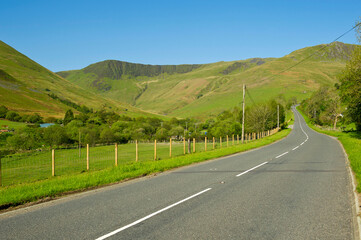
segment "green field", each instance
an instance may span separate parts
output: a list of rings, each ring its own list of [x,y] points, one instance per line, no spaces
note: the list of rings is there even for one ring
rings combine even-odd
[[[52,153],[51,150],[28,153],[20,153],[7,156],[1,159],[2,169],[2,186],[6,186],[23,183],[27,183],[50,178],[52,177]],[[87,169],[87,155],[86,148],[82,147],[80,151],[77,149],[63,149],[55,150],[55,175],[60,176],[85,172]],[[89,170],[93,171],[108,168],[115,166],[115,145],[107,145],[109,146],[90,147],[89,152]],[[136,143],[118,144],[118,165],[123,165],[135,162],[136,158]],[[154,161],[154,143],[138,143],[138,162]],[[157,160],[170,159],[170,146],[169,142],[157,142]],[[172,142],[172,157],[180,156],[184,154],[184,142]],[[227,147],[226,136],[220,145],[220,139],[215,139],[215,149],[218,149]],[[195,152],[205,152],[205,141],[196,143]],[[228,143],[228,147],[237,144],[237,137],[234,135],[234,142],[230,135]],[[208,140],[207,143],[207,150],[213,150],[213,142]],[[191,141],[190,151],[193,155],[193,142]],[[186,153],[188,153],[188,144],[186,141]]]
[[[45,166],[43,169],[44,180],[14,185],[0,188],[0,209],[10,207],[48,197],[55,197],[71,191],[77,191],[129,179],[165,171],[170,169],[224,156],[256,148],[266,145],[283,138],[289,134],[292,129],[286,129],[265,138],[249,142],[245,144],[237,144],[224,147],[226,143],[223,143],[221,148],[204,152],[198,152],[170,158],[167,158],[169,149],[166,144],[159,144],[159,155],[162,160],[145,160],[146,154],[142,157],[140,153],[140,161],[136,163],[133,156],[129,158],[129,162],[124,164],[119,164],[118,167],[110,167],[114,163],[111,156],[114,154],[114,146],[109,146],[107,151],[98,151],[102,156],[96,164],[95,159],[97,150],[93,149],[91,150],[94,154],[94,161],[90,163],[90,168],[94,169],[98,166],[110,166],[102,170],[96,171],[84,171],[85,167],[84,162],[80,163],[79,171],[83,169],[81,174],[77,173],[61,175],[61,167],[56,170],[60,174],[55,177],[50,177],[51,172],[49,165],[49,153],[41,153],[33,159],[41,160]],[[29,173],[23,175],[30,178],[27,181],[33,180],[30,175],[35,173],[29,170]],[[16,163],[7,163],[16,171]],[[124,146],[132,154],[132,146]],[[197,151],[201,151],[201,146],[205,143],[199,143]],[[66,156],[77,155],[76,150],[72,150],[74,152]],[[175,151],[181,152],[180,146],[175,147]],[[153,158],[152,151],[148,151],[149,157]],[[153,148],[148,143],[148,148]],[[121,156],[121,150],[118,155]],[[61,154],[62,149],[58,155]]]
[[[342,144],[348,156],[349,161],[352,169],[356,177],[357,183],[357,191],[361,194],[361,147],[360,149],[361,143],[361,132],[345,132],[329,130],[324,130],[317,127],[313,125],[308,117],[300,110],[300,112],[305,119],[307,124],[314,130],[318,132],[332,136],[337,138]]]
[[[2,126],[8,126],[9,129],[15,129],[15,130],[23,127],[27,125],[26,123],[16,122],[6,120],[2,119],[0,119],[0,129],[6,129],[6,128]]]

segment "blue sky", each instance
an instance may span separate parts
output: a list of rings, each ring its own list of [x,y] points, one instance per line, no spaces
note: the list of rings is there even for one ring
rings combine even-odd
[[[353,26],[361,15],[361,0],[335,0],[270,1],[217,1],[207,0],[159,1],[155,0],[143,1],[112,1],[108,0],[96,1],[44,1],[30,0],[26,1],[6,0],[1,2],[0,15],[0,39],[40,64],[53,71],[79,69],[96,62],[109,59],[150,64],[164,64],[205,63],[246,59],[254,57],[280,57],[300,48],[330,42]],[[348,43],[357,43],[354,31],[339,40]]]

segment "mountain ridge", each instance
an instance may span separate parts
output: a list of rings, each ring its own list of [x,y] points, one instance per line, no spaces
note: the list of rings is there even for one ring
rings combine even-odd
[[[103,97],[84,89],[77,85],[72,83],[68,80],[63,78],[47,69],[2,41],[0,41],[0,93],[1,105],[4,105],[10,109],[23,114],[37,113],[44,117],[63,117],[67,109],[72,109],[76,112],[78,111],[71,106],[86,106],[95,110],[100,109],[104,109],[121,113],[130,114],[151,115],[133,107],[131,105]]]
[[[184,73],[174,72],[163,72],[157,75],[122,75],[119,79],[107,77],[99,78],[98,74],[90,71],[86,73],[81,70],[73,70],[66,76],[68,80],[100,95],[126,102],[142,109],[173,116],[182,117],[198,116],[203,117],[216,114],[225,109],[239,106],[242,84],[247,84],[247,88],[254,94],[253,98],[257,103],[283,94],[286,99],[295,96],[300,100],[307,97],[321,85],[331,85],[337,82],[337,74],[345,65],[355,45],[336,42],[330,45],[323,44],[304,48],[296,50],[280,58],[253,58],[242,60],[202,64]],[[307,61],[285,72],[281,72],[305,58],[309,58]],[[252,102],[251,96],[246,101]],[[138,66],[147,66],[138,64]]]

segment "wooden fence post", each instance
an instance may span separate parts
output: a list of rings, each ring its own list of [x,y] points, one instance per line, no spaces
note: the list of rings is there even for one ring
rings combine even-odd
[[[205,153],[207,150],[207,137],[205,137]]]
[[[55,149],[51,149],[51,176],[53,176],[54,178],[55,174]]]
[[[136,140],[136,161],[137,163],[139,159],[138,146],[138,140]]]
[[[170,142],[169,155],[170,159],[172,156],[172,138],[170,138]]]
[[[239,144],[239,135],[237,133],[237,144]]]
[[[220,137],[220,148],[222,148],[222,137]]]
[[[234,135],[232,135],[232,145],[234,145]]]
[[[213,137],[213,151],[215,148],[215,137]]]
[[[184,155],[186,154],[186,141],[184,137],[183,141]]]
[[[193,153],[195,153],[196,149],[196,144],[195,146],[196,141],[195,143],[195,138],[193,138]]]
[[[118,143],[115,143],[115,166],[118,166]]]
[[[52,149],[52,175],[54,178],[55,174],[55,149]]]
[[[89,144],[87,144],[87,170],[89,170]]]
[[[229,139],[228,135],[226,136],[227,142],[227,148],[229,145]]]
[[[192,153],[191,152],[191,146],[190,137],[188,140],[188,154]]]
[[[158,159],[157,158],[157,141],[155,138],[154,147],[154,160]]]

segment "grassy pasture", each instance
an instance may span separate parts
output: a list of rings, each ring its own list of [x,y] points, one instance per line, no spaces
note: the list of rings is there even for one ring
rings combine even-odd
[[[82,173],[64,174],[58,164],[58,174],[54,177],[50,177],[51,173],[49,161],[49,153],[40,153],[35,159],[44,163],[43,172],[44,180],[31,182],[3,187],[0,188],[0,209],[6,208],[48,197],[53,197],[60,196],[67,192],[84,190],[90,188],[104,185],[151,174],[156,173],[183,166],[244,151],[260,147],[266,145],[283,138],[289,134],[292,129],[286,129],[270,136],[243,144],[236,144],[232,146],[230,141],[228,147],[226,147],[226,142],[222,142],[222,148],[218,145],[217,149],[205,152],[201,152],[203,143],[197,144],[198,152],[184,155],[167,158],[169,151],[167,144],[159,144],[158,152],[161,159],[154,161],[152,151],[147,151],[142,155],[140,152],[140,161],[136,163],[133,156],[128,158],[130,162],[124,157],[122,161],[126,164],[120,164],[116,167],[113,166],[114,146],[108,146],[103,148],[109,148],[107,151],[98,149],[103,159],[99,159],[98,163],[90,161],[90,169],[94,169],[98,166],[105,164],[110,166],[102,170],[96,171],[84,171],[85,167],[84,161],[74,167],[78,166]],[[122,158],[120,152],[128,149],[129,156],[132,155],[133,147],[129,143],[129,146],[124,145],[124,149],[120,149],[119,154],[121,160]],[[183,151],[181,144],[175,144],[174,147],[175,154],[179,154]],[[12,167],[15,172],[16,169],[16,163],[8,163]],[[79,153],[75,150],[69,150],[73,156]],[[147,144],[148,149],[152,149],[153,145]],[[92,149],[94,156],[98,150]],[[145,159],[146,156],[153,157],[150,159]],[[30,174],[23,174],[29,178],[31,171]],[[62,150],[57,154],[60,156]],[[209,143],[207,147],[212,147]]]

